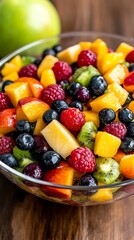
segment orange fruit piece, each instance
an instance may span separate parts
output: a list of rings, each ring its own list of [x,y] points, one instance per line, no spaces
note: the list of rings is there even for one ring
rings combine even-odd
[[[131,155],[127,155],[122,158],[120,162],[120,170],[123,176],[124,176],[129,179],[134,178],[134,154],[129,154]]]
[[[114,159],[118,162],[120,162],[123,157],[127,155],[119,149],[118,151],[113,158]]]

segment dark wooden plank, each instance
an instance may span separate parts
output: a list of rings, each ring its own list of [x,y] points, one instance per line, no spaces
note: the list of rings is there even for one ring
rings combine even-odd
[[[134,196],[132,196],[109,205],[102,205],[91,207],[80,207],[68,206],[45,201],[23,191],[16,187],[1,175],[0,176],[0,240],[134,240],[134,216],[133,212],[134,204]],[[127,36],[134,36],[134,29],[132,25],[134,21],[133,6],[133,0],[107,0],[69,0],[65,1],[61,0],[55,0],[53,1],[59,12],[62,23],[62,32],[73,31],[95,31],[121,34]]]

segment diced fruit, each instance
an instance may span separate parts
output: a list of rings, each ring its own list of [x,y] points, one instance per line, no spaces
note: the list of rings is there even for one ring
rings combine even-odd
[[[124,80],[123,85],[124,89],[127,89],[125,90],[131,93],[133,93],[134,91],[134,71],[133,71],[129,73]]]
[[[72,133],[67,130],[61,123],[56,120],[54,120],[46,126],[41,132],[44,137],[48,143],[51,147],[55,151],[61,155],[64,159],[69,156],[72,151],[73,150],[78,147],[79,147],[79,145],[76,139],[72,134]]]
[[[96,39],[95,41],[91,43],[91,48],[90,49],[98,55],[103,55],[107,53],[108,53],[108,48],[105,42],[101,39]]]
[[[67,164],[67,163],[62,161],[59,166],[55,169],[49,170],[48,171],[44,173],[43,178],[44,181],[47,181],[56,184],[68,185],[67,186],[74,184],[73,183],[74,169]],[[72,191],[71,189],[55,188],[54,187],[42,186],[41,188],[45,193],[46,195],[54,197],[59,198],[67,199],[71,197]]]
[[[120,170],[123,175],[124,176],[129,179],[134,178],[134,154],[129,154],[131,155],[127,155],[122,158],[120,162]]]
[[[130,102],[128,106],[128,107],[134,114],[134,100]]]
[[[124,104],[126,101],[129,93],[122,87],[117,83],[112,83],[114,84],[109,84],[108,87],[108,91],[109,91],[113,92],[118,99],[120,104],[123,105],[124,105]]]
[[[132,51],[133,49],[133,47],[131,45],[124,42],[120,43],[116,50],[116,52],[121,53],[123,53],[125,57],[129,54],[128,53]]]
[[[107,93],[106,93],[100,96],[94,100],[89,103],[89,104],[91,107],[93,112],[97,112],[97,113],[104,108],[110,108],[114,110],[115,111],[116,111],[121,108],[121,104],[119,103],[118,98],[113,94],[115,93],[109,92]]]
[[[101,203],[107,201],[109,201],[113,199],[113,195],[111,189],[107,188],[109,189],[104,189],[106,188],[102,189],[99,189],[96,193],[89,197],[89,200]]]
[[[16,55],[14,58],[13,57],[11,61],[10,59],[10,63],[14,64],[18,69],[18,72],[22,66],[22,59],[20,55]]]
[[[42,118],[41,118],[37,119],[37,120],[33,133],[33,135],[41,135],[41,131],[45,128],[46,124],[44,122]]]
[[[61,51],[57,54],[57,56],[59,60],[67,62],[69,64],[71,64],[77,61],[78,60],[78,56],[81,51],[82,50],[80,45],[79,44],[75,44],[77,45],[74,45],[70,47],[68,47],[68,48]]]
[[[5,81],[10,79],[11,80],[15,82],[19,77],[18,73],[16,72],[18,71],[15,71],[11,73],[2,78],[2,81]]]
[[[122,84],[124,80],[127,76],[129,73],[128,69],[125,65],[121,64],[118,64],[104,74],[104,78],[105,78],[108,84],[115,83]]]
[[[100,122],[99,119],[98,113],[96,113],[90,110],[87,110],[83,111],[83,112],[85,116],[85,121],[87,122],[91,121],[97,126],[95,127],[99,127]]]
[[[99,182],[101,182],[107,184],[113,183],[118,177],[120,175],[119,164],[114,159],[110,158],[107,158],[100,157],[96,158],[96,168],[94,172],[93,173],[94,178]]]
[[[43,71],[43,70],[47,69],[51,69],[53,67],[54,63],[58,61],[58,58],[55,57],[51,55],[47,55],[42,61],[39,66],[37,72],[38,77],[40,78]]]
[[[50,108],[48,104],[44,102],[37,98],[31,97],[26,97],[22,99],[21,99],[18,104],[17,107],[17,113],[16,111],[17,117],[17,121],[20,120],[24,119],[29,121],[30,122],[34,122],[38,120],[38,119],[42,117],[43,113]],[[23,117],[25,118],[22,118]]]
[[[13,149],[13,156],[19,161],[19,165],[24,157],[25,158],[32,159],[32,156],[30,151],[28,150],[23,150],[19,149],[16,145]]]
[[[0,134],[5,134],[9,133],[13,131],[15,131],[16,121],[16,110],[13,108],[9,108],[7,109],[6,109],[0,112]]]
[[[104,74],[111,69],[117,65],[118,63],[122,63],[124,60],[124,54],[122,53],[113,52],[111,53],[106,53],[104,56],[103,54],[98,56],[97,61],[97,66],[98,68],[102,75],[103,74]]]
[[[114,159],[118,162],[120,162],[123,157],[127,155],[119,149],[118,150],[114,157],[112,158]]]
[[[5,76],[15,71],[18,72],[18,67],[17,66],[13,64],[8,62],[8,64],[7,62],[1,71],[2,76]]]
[[[56,79],[54,73],[52,69],[45,69],[44,71],[43,69],[41,76],[40,83],[45,87],[49,86],[51,84],[56,84]]]
[[[28,83],[26,82],[16,82],[14,83],[9,85],[5,87],[5,91],[6,93],[9,97],[13,105],[14,106],[16,107],[18,103],[19,100],[25,97],[29,97],[32,96],[32,92],[31,91]]]
[[[79,42],[79,44],[82,50],[89,50],[91,46],[91,42],[85,42],[87,41],[83,42]]]
[[[44,88],[42,84],[37,80],[35,78],[29,77],[22,77],[17,80],[20,82],[27,82],[34,97],[39,98],[40,98],[41,93]]]
[[[120,148],[121,141],[120,139],[108,133],[104,132],[98,131],[96,135],[94,147],[94,153],[99,156],[104,157],[111,157],[109,158],[115,157],[113,156],[117,153],[119,146]]]

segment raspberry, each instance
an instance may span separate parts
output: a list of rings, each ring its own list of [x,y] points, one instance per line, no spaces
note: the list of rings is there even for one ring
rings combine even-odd
[[[75,149],[71,152],[71,153],[68,159],[68,164],[76,170],[82,173],[93,172],[95,170],[96,164],[95,157],[92,151],[87,147],[79,147]]]
[[[85,122],[85,116],[79,109],[75,108],[73,108],[69,107],[69,108],[63,111],[62,112],[60,116],[60,120],[65,126],[67,128],[71,131],[79,131]]]
[[[2,137],[0,137],[0,154],[2,154],[11,153],[13,149],[13,148],[15,145],[15,143],[12,137],[6,136]]]
[[[90,50],[84,50],[82,51],[81,51],[78,57],[78,65],[79,67],[93,65],[95,68],[96,66],[97,58],[95,53]]]
[[[103,132],[104,131],[117,137],[121,139],[125,136],[127,132],[127,128],[126,128],[125,124],[124,124],[120,122],[111,122],[113,123],[105,124],[107,125],[103,128]]]
[[[69,78],[72,74],[72,68],[65,62],[61,61],[57,61],[54,65],[52,69],[54,73],[55,77],[57,81],[58,82],[62,80],[68,80]]]
[[[1,92],[0,93],[0,111],[11,107],[12,106],[11,102],[9,98],[5,93]]]
[[[30,64],[28,65],[27,65],[21,68],[19,72],[19,77],[28,77],[37,78],[37,66],[34,64]]]
[[[61,86],[57,84],[52,84],[48,86],[42,90],[41,96],[41,100],[45,102],[51,106],[51,104],[54,102],[52,101],[59,100],[64,100],[65,98],[65,93]]]
[[[129,52],[125,59],[126,61],[130,63],[134,63],[134,50],[133,50]]]

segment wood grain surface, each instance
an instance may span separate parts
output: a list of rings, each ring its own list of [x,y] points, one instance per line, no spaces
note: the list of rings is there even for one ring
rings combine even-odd
[[[91,207],[78,207],[62,205],[46,201],[38,198],[21,190],[7,180],[4,176],[0,175],[0,240],[134,240],[134,196],[132,196],[109,205],[103,205]],[[134,27],[133,29],[134,15],[133,0],[66,0],[54,0],[53,2],[57,8],[62,22],[62,32],[73,31],[88,31],[86,30],[94,31],[114,33],[132,37],[134,37]]]

